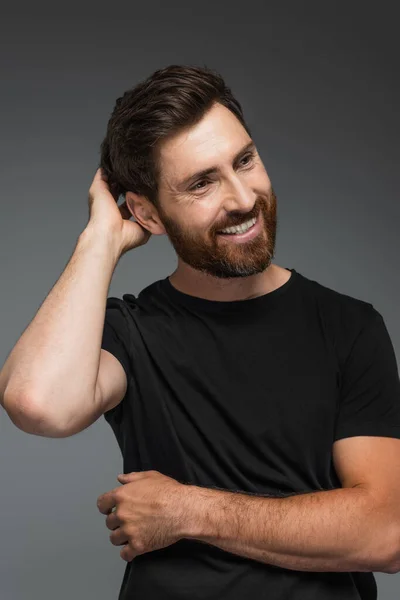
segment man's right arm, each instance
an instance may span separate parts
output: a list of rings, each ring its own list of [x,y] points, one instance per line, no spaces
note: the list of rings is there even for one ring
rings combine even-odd
[[[96,231],[89,225],[80,235],[73,254],[64,271],[15,345],[0,372],[0,401],[15,425],[26,432],[49,437],[67,437],[88,426],[104,412],[118,403],[125,394],[127,382],[125,372],[118,360],[108,352],[101,349],[107,296],[113,272],[120,257],[119,248],[111,234]]]

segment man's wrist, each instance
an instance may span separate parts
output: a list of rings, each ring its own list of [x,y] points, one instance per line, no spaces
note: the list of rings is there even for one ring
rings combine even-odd
[[[82,247],[88,247],[96,249],[100,252],[105,253],[111,256],[115,267],[121,256],[121,251],[119,243],[115,235],[113,235],[109,230],[101,230],[90,224],[89,223],[79,236],[78,245]]]
[[[225,497],[228,492],[206,488],[194,485],[184,485],[182,497],[182,507],[183,507],[180,532],[181,538],[194,539],[200,540],[203,536],[207,535],[208,530],[213,527],[213,523],[218,520],[217,514],[221,509],[221,502],[229,499]]]

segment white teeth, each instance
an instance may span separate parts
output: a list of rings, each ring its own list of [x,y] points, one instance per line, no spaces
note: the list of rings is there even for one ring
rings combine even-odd
[[[254,225],[257,219],[255,218],[254,218],[239,226],[231,227],[221,230],[221,233],[243,233],[247,231],[250,227]]]

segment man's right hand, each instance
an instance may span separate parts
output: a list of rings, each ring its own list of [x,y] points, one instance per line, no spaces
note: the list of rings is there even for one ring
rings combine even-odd
[[[108,185],[106,176],[100,167],[96,172],[93,180],[89,189],[88,204],[89,202],[89,221],[86,229],[96,230],[107,235],[112,235],[120,249],[120,256],[129,250],[145,244],[151,236],[151,232],[145,229],[136,221],[129,221],[132,215],[127,206],[125,201],[119,206],[116,204],[118,199],[113,196]]]

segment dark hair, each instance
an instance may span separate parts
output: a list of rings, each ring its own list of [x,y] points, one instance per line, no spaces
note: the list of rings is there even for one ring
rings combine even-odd
[[[221,76],[215,70],[205,67],[178,65],[170,65],[157,71],[118,98],[108,123],[106,135],[101,144],[101,157],[99,165],[107,176],[110,189],[116,199],[129,190],[147,197],[154,205],[158,206],[159,158],[158,150],[162,141],[178,132],[199,122],[210,108],[216,103],[224,105],[235,115],[251,137],[250,129],[245,122],[240,104],[235,98]]]

